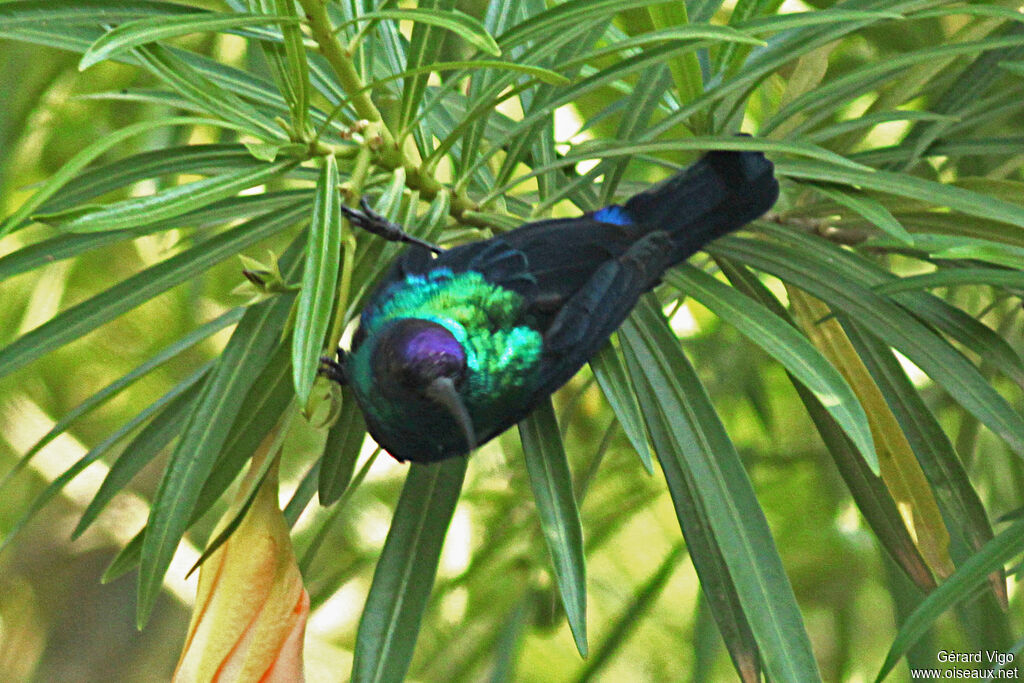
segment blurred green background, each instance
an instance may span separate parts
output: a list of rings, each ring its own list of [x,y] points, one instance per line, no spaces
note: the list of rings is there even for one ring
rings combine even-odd
[[[736,674],[703,598],[661,472],[647,476],[589,368],[554,397],[576,486],[587,560],[589,660],[580,660],[566,624],[514,429],[472,456],[418,641],[409,680],[636,681],[730,681]],[[879,547],[781,365],[701,305],[676,293],[663,301],[678,335],[746,467],[796,595],[824,681],[873,681],[903,618],[924,597]],[[70,534],[125,439],[42,508],[0,554],[0,679],[7,681],[149,681],[169,679],[186,630],[195,582],[182,579],[231,497],[227,496],[189,532],[147,628],[136,631],[134,573],[106,585],[99,580],[109,562],[143,525],[168,454],[147,465],[86,533],[72,543]],[[139,67],[105,61],[79,73],[77,54],[28,39],[13,39],[0,10],[0,216],[10,215],[83,147],[128,125],[188,109],[148,96],[161,82]],[[246,303],[239,259],[231,258],[0,380],[0,477],[63,415],[205,321]],[[314,605],[307,631],[307,680],[329,681],[347,678],[360,614],[407,468],[382,455],[374,460],[362,484],[331,509],[311,502],[292,532]],[[209,229],[182,226],[99,248],[0,280],[0,345],[5,345],[70,307],[214,234]],[[867,26],[775,70],[746,101],[746,129],[756,132],[797,78],[834,82],[857,69],[937,45],[997,34],[1012,22],[1000,18],[947,16]],[[40,493],[65,470],[225,346],[230,326],[172,359],[75,422],[0,489],[0,533],[6,536]],[[976,97],[1004,109],[975,128],[940,138],[947,146],[919,176],[949,182],[970,176],[1005,182],[999,198],[1023,205],[1021,79],[1007,68],[1015,90],[993,85]],[[1020,508],[1024,477],[1020,459],[926,375],[907,362],[915,386],[955,446],[992,521]],[[985,592],[941,617],[910,658],[934,665],[935,651],[1007,648],[1020,638],[1024,614],[1012,575],[1007,613]],[[551,112],[551,133],[560,151],[587,138],[614,140],[622,113],[605,107],[635,87],[635,73],[608,87],[594,89]],[[942,298],[995,330],[1019,354],[1023,346],[1019,291],[970,284],[936,291]],[[94,167],[149,150],[237,140],[237,134],[212,126],[161,127],[127,139],[92,162]],[[272,80],[266,62],[246,36],[204,33],[173,40],[172,44]],[[323,450],[324,431],[299,420],[284,449],[281,502],[288,501]],[[883,169],[900,164],[870,151],[897,149],[913,126],[902,121],[873,126],[851,147],[821,143]],[[927,109],[929,93],[941,96],[983,58],[980,52],[962,55],[925,79],[927,64],[912,66],[926,87],[907,107]],[[806,195],[791,180],[783,208],[812,219],[837,215],[850,230],[870,229],[861,218]],[[816,129],[853,119],[891,93],[880,78],[872,91],[841,97]],[[833,2],[725,3],[709,16],[724,24],[740,6],[752,16],[822,9]],[[57,234],[53,227],[35,222],[0,239],[0,259]],[[921,272],[923,259],[884,246],[862,252],[899,276]],[[141,181],[105,195],[106,201],[144,195],[198,177],[185,173]],[[984,362],[980,370],[1020,414],[1021,388]],[[256,260],[284,250],[294,231],[245,250]],[[449,35],[437,60],[464,59],[468,49]],[[654,166],[632,165],[627,179],[638,183],[664,176]],[[485,19],[488,2],[458,3],[467,14]],[[960,155],[952,146],[961,138],[990,141]],[[623,12],[614,25],[636,35],[635,16]],[[907,200],[888,205],[900,219],[918,209]],[[776,278],[762,279],[785,302],[787,292]],[[193,5],[225,12],[227,3],[196,1]],[[395,94],[382,88],[375,96],[382,109]],[[690,2],[691,16],[719,3]],[[553,215],[571,215],[576,209],[563,200]],[[372,458],[373,444],[367,440],[359,464]],[[520,195],[529,204],[538,199],[532,186]],[[310,187],[292,178],[279,187]],[[455,224],[447,240],[465,236]],[[1002,62],[1022,58],[1020,46]],[[1013,3],[972,3],[1012,9]],[[892,678],[907,679],[902,663]]]

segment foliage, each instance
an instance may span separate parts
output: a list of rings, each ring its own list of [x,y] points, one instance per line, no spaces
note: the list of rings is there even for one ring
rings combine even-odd
[[[727,674],[719,641],[744,681],[886,676],[904,653],[911,665],[935,666],[935,649],[1009,650],[1021,607],[1008,591],[1002,565],[1024,552],[1020,523],[999,526],[1019,509],[1024,441],[1020,325],[1024,246],[1024,17],[1013,2],[962,3],[931,0],[818,0],[794,11],[773,0],[659,2],[655,0],[419,2],[248,0],[185,4],[150,1],[27,2],[0,2],[0,64],[23,75],[0,117],[0,343],[7,492],[14,494],[0,521],[12,567],[43,505],[66,494],[81,519],[76,529],[118,544],[107,579],[137,570],[137,619],[142,626],[176,577],[175,552],[208,541],[257,445],[295,413],[284,449],[285,508],[313,604],[311,654],[352,669],[354,680],[427,680],[592,678],[703,680]],[[592,209],[629,194],[711,148],[765,150],[776,164],[784,193],[774,212],[670,273],[584,373],[520,426],[466,461],[402,468],[379,457],[350,398],[316,376],[320,355],[337,346],[398,247],[352,230],[338,215],[361,197],[419,237],[449,245],[501,232],[533,218]],[[126,534],[110,507],[148,499],[146,517]],[[703,593],[683,569],[671,505]],[[97,468],[103,475],[84,498],[71,487]],[[395,510],[386,541],[375,532],[384,510]]]

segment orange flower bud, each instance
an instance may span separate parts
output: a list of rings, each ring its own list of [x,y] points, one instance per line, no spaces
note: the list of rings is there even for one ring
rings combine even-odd
[[[293,552],[288,529],[277,503],[277,468],[275,464],[264,481],[244,519],[227,541],[208,558],[201,568],[197,599],[184,648],[173,679],[177,683],[258,681],[262,683],[303,681],[302,655],[304,632],[310,604]],[[235,516],[232,511],[225,519]]]

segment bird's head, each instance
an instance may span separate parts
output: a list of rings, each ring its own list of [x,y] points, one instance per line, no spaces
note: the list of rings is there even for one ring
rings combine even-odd
[[[469,451],[477,444],[471,418],[459,392],[467,373],[466,353],[461,344],[447,328],[432,321],[414,318],[405,318],[393,322],[382,331],[371,356],[371,366],[375,385],[385,398],[398,404],[413,407],[426,414],[441,411],[451,417],[464,436]]]

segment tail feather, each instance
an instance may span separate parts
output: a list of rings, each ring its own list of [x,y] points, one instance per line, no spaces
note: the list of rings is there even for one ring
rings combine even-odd
[[[778,197],[779,188],[773,173],[773,165],[759,152],[713,151],[684,171],[661,184],[636,195],[626,202],[623,209],[633,221],[643,226],[668,232],[675,248],[672,261],[677,262],[684,260],[714,239],[738,228],[762,215],[772,207]]]

